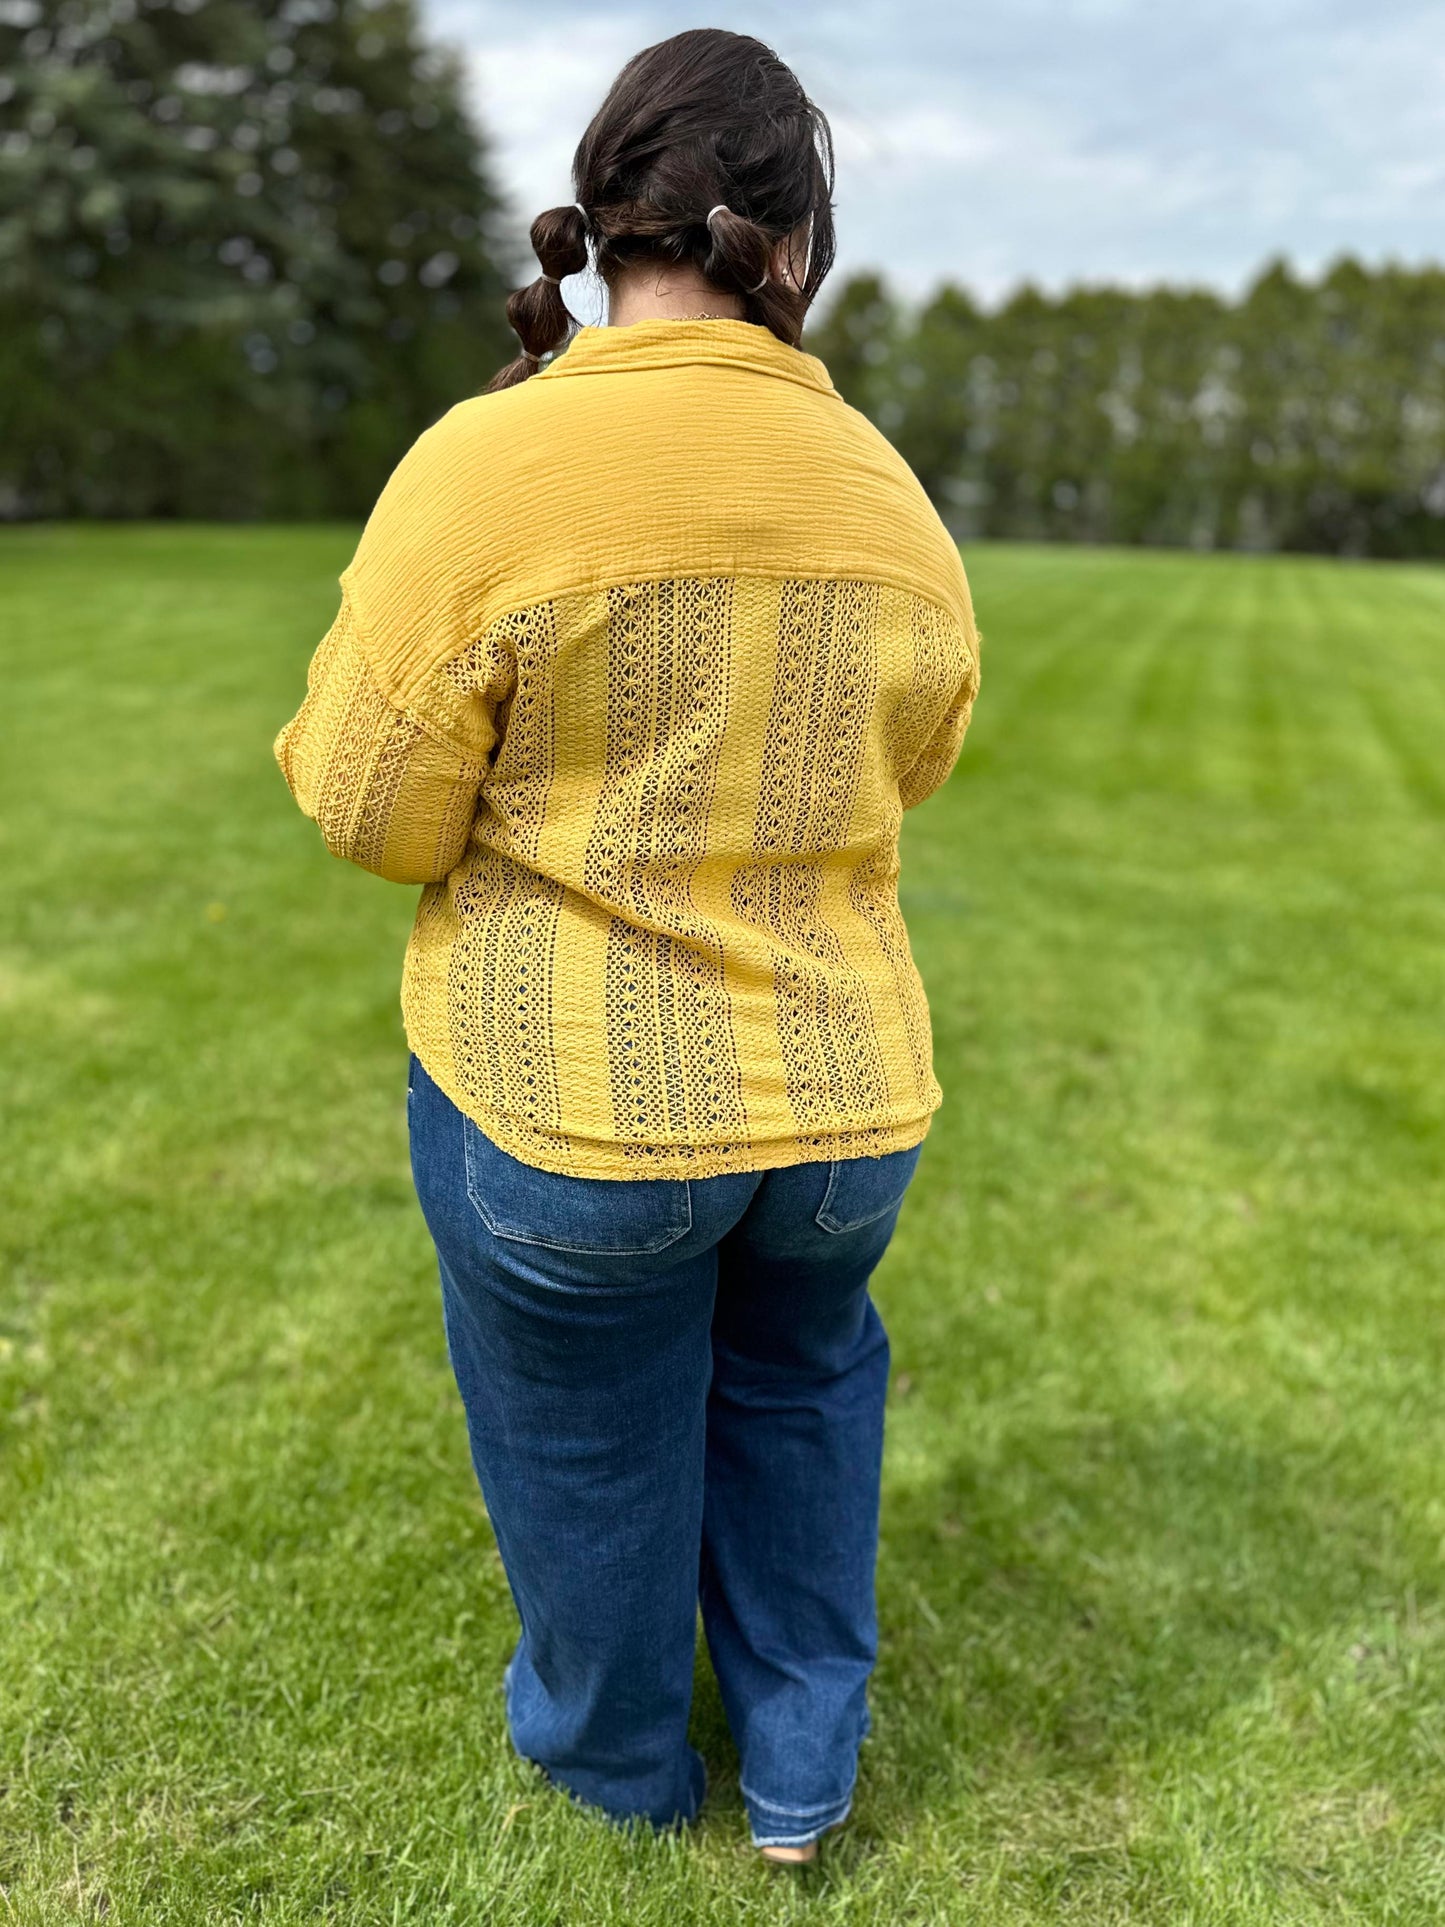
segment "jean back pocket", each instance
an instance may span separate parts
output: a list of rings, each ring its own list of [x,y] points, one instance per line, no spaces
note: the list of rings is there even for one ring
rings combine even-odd
[[[686,1237],[692,1228],[692,1202],[688,1180],[587,1178],[555,1173],[525,1163],[496,1145],[471,1119],[464,1119],[467,1191],[472,1204],[489,1231],[498,1238],[576,1255],[620,1256],[656,1253]]]
[[[840,1233],[855,1230],[881,1219],[900,1206],[923,1150],[921,1144],[879,1156],[832,1161],[825,1194],[814,1220],[825,1232]]]

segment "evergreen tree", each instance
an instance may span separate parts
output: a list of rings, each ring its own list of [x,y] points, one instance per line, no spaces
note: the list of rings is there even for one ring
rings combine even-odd
[[[508,350],[496,240],[497,207],[451,57],[423,45],[411,0],[4,0],[0,24],[0,511],[12,514],[357,514],[369,504],[389,468],[420,428],[482,383]]]
[[[912,313],[872,274],[848,281],[808,337],[846,395],[891,436],[959,535],[1318,550],[1356,554],[1445,556],[1445,270],[1388,268],[1371,273],[1347,259],[1313,285],[1271,262],[1236,305],[1205,291],[1080,288],[1053,299],[1024,286],[996,311],[985,311],[956,287],[946,287]]]
[[[856,274],[845,283],[819,323],[810,329],[805,347],[825,361],[836,387],[850,403],[873,416],[885,399],[883,385],[897,348],[898,306],[877,273]]]

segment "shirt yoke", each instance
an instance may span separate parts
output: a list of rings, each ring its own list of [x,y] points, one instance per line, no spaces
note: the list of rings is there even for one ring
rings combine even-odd
[[[878,430],[835,393],[723,365],[702,363],[528,383],[459,403],[414,444],[382,493],[342,584],[381,687],[403,705],[434,671],[508,613],[567,594],[636,581],[723,576],[853,580],[900,588],[935,601],[972,635],[972,611],[959,553],[913,473]]]

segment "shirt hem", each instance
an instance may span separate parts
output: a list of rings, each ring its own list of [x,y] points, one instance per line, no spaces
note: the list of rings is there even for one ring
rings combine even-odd
[[[493,1143],[522,1162],[559,1175],[617,1180],[706,1178],[867,1156],[879,1157],[919,1145],[928,1134],[937,1105],[910,1119],[860,1123],[826,1132],[790,1132],[779,1136],[726,1143],[655,1143],[592,1138],[541,1127],[490,1108],[460,1090],[445,1067],[431,1063],[425,1050],[409,1037],[410,1046],[434,1083]]]

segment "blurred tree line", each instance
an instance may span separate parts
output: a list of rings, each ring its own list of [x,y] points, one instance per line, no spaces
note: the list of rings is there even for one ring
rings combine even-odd
[[[1205,291],[1078,288],[1053,299],[1025,286],[1001,307],[986,311],[952,285],[910,310],[874,275],[850,279],[807,339],[845,395],[884,430],[917,472],[948,524],[962,536],[1309,550],[1388,556],[1445,556],[1445,270],[1367,269],[1346,258],[1312,284],[1274,262],[1236,303]]]
[[[390,467],[417,433],[512,354],[495,231],[497,210],[478,133],[464,112],[456,61],[423,45],[411,0],[0,0],[0,515],[356,516],[368,509]]]
[[[513,353],[502,309],[512,263],[481,135],[464,111],[457,61],[423,42],[413,0],[0,0],[0,515],[361,516],[414,436]],[[1236,304],[1210,293],[1081,288],[1052,299],[1027,286],[994,310],[949,285],[919,308],[903,305],[875,275],[848,281],[807,336],[841,389],[894,439],[958,534],[1445,556],[1445,270],[1366,269],[1344,260],[1313,285],[1272,264]]]

